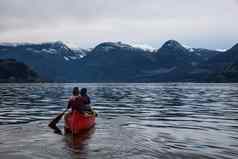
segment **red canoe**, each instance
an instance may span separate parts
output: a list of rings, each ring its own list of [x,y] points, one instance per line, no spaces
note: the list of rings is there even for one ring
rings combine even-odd
[[[65,128],[66,132],[70,132],[74,134],[77,134],[94,126],[95,124],[96,114],[94,111],[93,114],[89,114],[87,113],[83,114],[78,112],[70,112],[65,115]]]

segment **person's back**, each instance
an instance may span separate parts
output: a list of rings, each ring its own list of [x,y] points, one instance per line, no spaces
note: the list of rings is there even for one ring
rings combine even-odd
[[[78,111],[79,110],[80,102],[80,96],[73,96],[71,97],[70,98],[68,104],[68,109],[72,108],[70,109],[73,111]]]
[[[85,111],[91,111],[91,108],[89,104],[91,103],[90,100],[90,99],[87,94],[87,89],[86,88],[82,88],[80,92],[80,96],[81,95],[79,99],[80,99],[80,107]]]

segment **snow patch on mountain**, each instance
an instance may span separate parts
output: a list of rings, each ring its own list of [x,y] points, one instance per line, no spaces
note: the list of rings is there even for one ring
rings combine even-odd
[[[51,49],[42,49],[41,51],[51,54],[56,54],[58,52],[54,49],[50,48]]]
[[[71,60],[74,60],[79,59],[77,57],[73,56],[69,56]]]
[[[109,51],[114,49],[114,47],[110,46],[105,46],[104,48],[105,52],[109,52]]]
[[[65,41],[67,42],[64,42],[66,46],[70,48],[72,50],[81,51],[84,52],[82,51],[86,50],[86,51],[90,49],[84,49],[81,48],[79,43],[71,42]]]
[[[144,50],[145,51],[153,52],[157,51],[157,49],[149,45],[145,44],[131,44],[132,47]]]
[[[216,49],[216,51],[221,52],[225,52],[229,49]]]
[[[72,57],[69,58],[74,59],[83,58],[87,55],[86,52],[90,52],[92,50],[90,49],[82,49],[79,44],[74,42],[69,42],[68,41],[64,42],[66,45],[68,47],[75,53],[75,57],[70,56]]]
[[[194,52],[195,50],[195,49],[187,45],[182,44],[183,47],[185,48],[190,52]]]
[[[67,57],[65,56],[64,56],[64,59],[67,61],[71,60]]]
[[[80,49],[79,45],[80,46],[79,44],[74,42],[70,42],[66,41],[67,42],[63,42],[71,49],[76,49],[76,50]]]

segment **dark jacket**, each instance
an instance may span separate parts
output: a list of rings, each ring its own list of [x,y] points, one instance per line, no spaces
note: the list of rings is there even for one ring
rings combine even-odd
[[[68,109],[70,109],[71,107],[72,111],[77,111],[81,112],[86,111],[90,111],[91,109],[92,108],[88,105],[92,102],[90,102],[90,98],[86,95],[87,96],[72,96],[69,100],[68,105]]]

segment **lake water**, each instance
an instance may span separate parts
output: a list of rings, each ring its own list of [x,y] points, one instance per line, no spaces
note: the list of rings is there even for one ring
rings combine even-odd
[[[155,158],[168,159],[211,159],[215,158],[234,159],[238,158],[238,84],[213,84],[170,83],[166,84],[0,84],[0,159],[27,159],[31,158],[38,159],[64,158],[65,159],[89,159],[93,158],[102,159],[120,158],[143,159],[151,159]],[[51,129],[46,126],[52,118],[65,109],[69,97],[74,86],[83,87],[87,88],[93,104],[94,109],[98,112],[97,123],[91,130],[78,136],[64,135],[57,134]],[[63,132],[63,119],[58,126]]]

